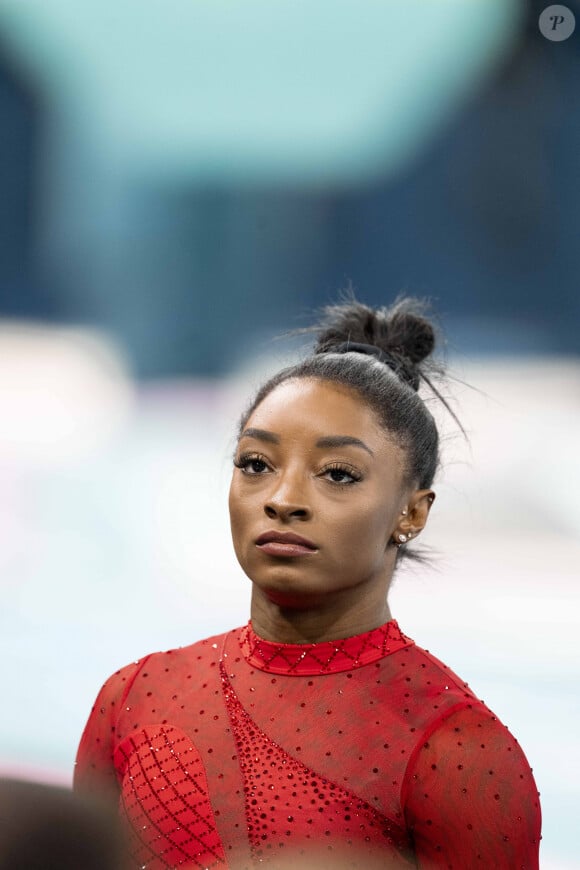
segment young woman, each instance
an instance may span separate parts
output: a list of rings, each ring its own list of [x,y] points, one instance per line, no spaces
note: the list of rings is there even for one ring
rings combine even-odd
[[[251,618],[247,625],[180,649],[153,654],[116,672],[103,686],[83,734],[77,758],[75,788],[112,791],[130,833],[131,866],[151,870],[182,867],[427,868],[531,870],[538,867],[540,812],[538,794],[529,765],[516,740],[455,673],[401,632],[388,607],[388,592],[396,566],[426,524],[436,493],[431,489],[439,460],[437,427],[417,389],[436,366],[428,361],[436,335],[418,300],[400,299],[390,308],[372,309],[352,299],[326,308],[313,355],[283,370],[263,385],[240,420],[229,501],[233,542],[237,558],[252,583]]]

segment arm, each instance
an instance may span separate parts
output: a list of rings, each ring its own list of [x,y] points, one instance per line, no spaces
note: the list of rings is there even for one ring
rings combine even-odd
[[[118,718],[131,686],[146,659],[133,663],[116,672],[105,682],[98,695],[82,735],[76,758],[73,785],[75,791],[102,795],[108,799],[118,800],[120,791],[113,760],[116,727]]]
[[[519,745],[506,728],[483,705],[476,703],[462,708],[439,720],[422,738],[411,757],[404,782],[402,799],[407,825],[413,836],[419,868],[493,868],[497,870],[537,870],[541,820],[539,797],[532,772]]]

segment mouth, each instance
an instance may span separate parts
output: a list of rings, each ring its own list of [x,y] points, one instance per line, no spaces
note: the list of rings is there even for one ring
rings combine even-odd
[[[307,539],[293,533],[286,533],[274,531],[269,531],[259,536],[255,542],[257,547],[264,552],[270,555],[277,556],[299,556],[311,554],[317,551],[316,545]]]

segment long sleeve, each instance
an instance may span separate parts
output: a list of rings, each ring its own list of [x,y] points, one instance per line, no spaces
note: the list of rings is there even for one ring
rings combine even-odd
[[[539,870],[540,808],[533,774],[516,740],[455,673],[404,635],[394,621],[359,636],[316,644],[278,644],[255,636],[250,625],[179,649],[156,653],[115,673],[101,689],[84,731],[78,753],[74,788],[84,791],[108,791],[128,827],[132,866],[155,870],[184,864],[248,868],[255,863],[278,863],[298,848],[331,849],[336,856],[351,854],[364,867],[415,867],[420,870]]]
[[[444,715],[422,738],[409,762],[403,792],[403,803],[407,825],[412,834],[419,868],[493,868],[497,870],[537,870],[541,820],[539,796],[531,770],[519,745],[506,728],[483,705],[474,704]]]
[[[90,714],[81,738],[76,759],[73,786],[76,791],[99,793],[107,797],[119,799],[119,790],[113,758],[116,727],[117,720],[128,693],[139,671],[146,660],[142,659],[119,670],[106,681],[99,693]]]

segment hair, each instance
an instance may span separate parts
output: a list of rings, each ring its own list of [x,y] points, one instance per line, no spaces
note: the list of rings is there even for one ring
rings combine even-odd
[[[432,381],[433,376],[445,378],[445,365],[430,358],[437,343],[436,329],[430,317],[430,305],[428,300],[399,295],[390,307],[371,308],[356,299],[351,286],[340,303],[323,306],[318,324],[285,334],[316,333],[317,339],[313,352],[301,362],[282,369],[262,385],[241,416],[238,427],[238,439],[254,410],[275,388],[286,381],[307,378],[339,384],[356,392],[373,411],[384,432],[401,447],[406,458],[403,482],[405,486],[414,484],[419,489],[430,488],[440,464],[439,435],[435,420],[418,392],[424,382],[456,421],[465,436],[460,422]],[[346,342],[371,345],[377,350],[367,352],[335,350]],[[419,553],[409,551],[406,547],[398,549],[398,556],[425,562]]]

